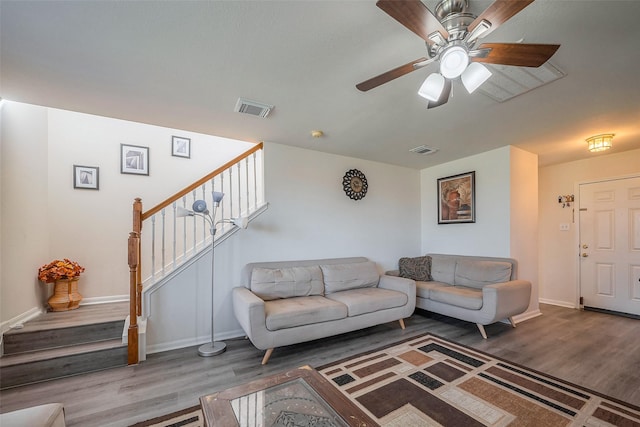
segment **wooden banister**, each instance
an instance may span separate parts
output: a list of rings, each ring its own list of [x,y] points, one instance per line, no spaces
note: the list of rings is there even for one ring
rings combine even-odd
[[[147,211],[142,213],[142,220],[145,220],[185,195],[202,185],[230,167],[263,148],[263,144],[261,141],[252,148],[226,163],[212,172],[160,203]]]

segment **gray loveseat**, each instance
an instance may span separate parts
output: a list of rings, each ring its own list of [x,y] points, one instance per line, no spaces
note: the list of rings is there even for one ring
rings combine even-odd
[[[483,337],[487,338],[484,326],[507,318],[513,327],[515,327],[513,316],[525,312],[529,305],[532,285],[529,281],[517,279],[517,260],[509,258],[503,258],[438,254],[428,254],[424,257],[410,258],[402,258],[399,263],[400,270],[389,274],[396,274],[416,280],[416,307],[436,313],[475,323]]]
[[[232,290],[234,314],[254,347],[266,351],[261,364],[266,364],[274,348],[326,337],[393,321],[400,321],[400,326],[404,329],[403,319],[412,315],[416,302],[416,286],[413,280],[379,274],[377,265],[366,258],[346,258],[281,262],[250,263],[244,267],[241,274],[241,286]]]

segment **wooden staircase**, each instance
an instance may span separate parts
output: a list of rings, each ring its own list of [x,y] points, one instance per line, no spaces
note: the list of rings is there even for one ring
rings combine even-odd
[[[114,367],[127,366],[127,345],[121,343],[125,320],[129,310],[129,302],[122,302],[81,306],[76,310],[64,312],[47,312],[28,322],[21,329],[13,329],[5,333],[3,339],[3,354],[0,360],[0,390]]]

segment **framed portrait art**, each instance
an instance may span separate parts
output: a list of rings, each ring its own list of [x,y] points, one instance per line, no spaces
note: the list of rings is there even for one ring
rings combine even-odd
[[[465,173],[438,179],[437,181],[438,201],[438,224],[463,223],[474,223],[476,207],[475,204],[475,171]]]
[[[121,144],[121,173],[126,174],[149,175],[149,148],[145,147],[125,144]]]
[[[99,167],[87,166],[73,165],[73,173],[74,189],[82,189],[99,190]]]
[[[190,158],[190,144],[191,140],[188,138],[180,137],[176,136],[172,136],[172,156],[187,158]]]

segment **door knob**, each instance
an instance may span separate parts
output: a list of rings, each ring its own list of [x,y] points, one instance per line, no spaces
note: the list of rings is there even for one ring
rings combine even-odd
[[[583,244],[582,247],[583,249],[587,249],[589,246],[587,244]]]
[[[589,256],[588,255],[586,252],[584,254],[583,252],[581,256],[585,258]]]

